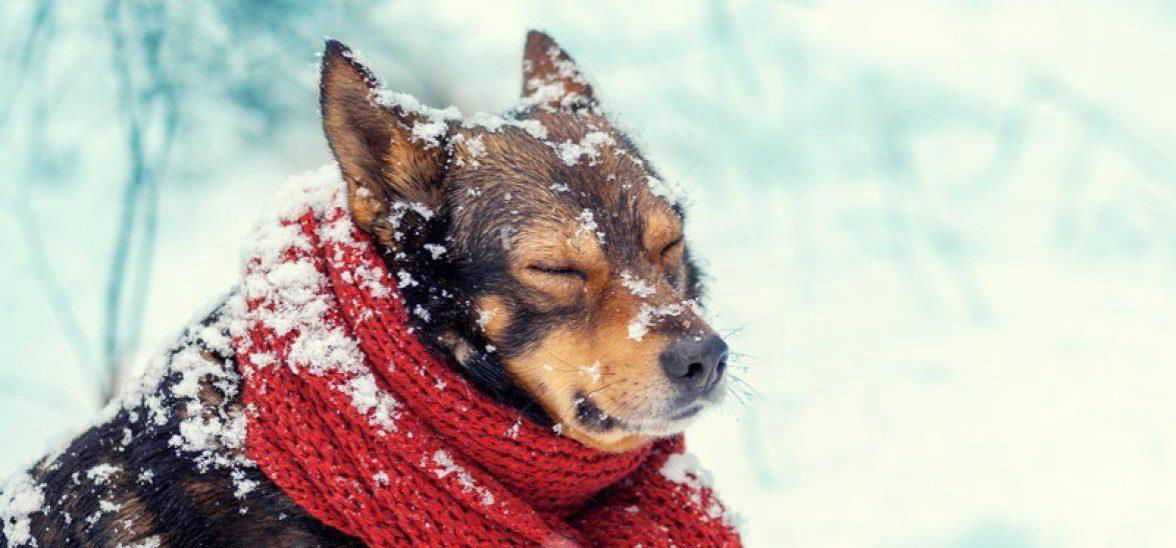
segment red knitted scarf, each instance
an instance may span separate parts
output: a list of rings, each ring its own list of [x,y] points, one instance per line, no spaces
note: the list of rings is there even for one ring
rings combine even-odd
[[[343,184],[333,166],[292,183],[277,214],[259,225],[245,250],[244,304],[234,312],[234,342],[245,379],[243,392],[248,411],[247,455],[294,501],[323,522],[373,546],[427,545],[432,546],[739,546],[739,539],[723,515],[723,508],[704,483],[703,473],[692,468],[680,436],[620,455],[596,451],[521,418],[517,412],[491,401],[420,343],[406,323],[406,309],[395,287],[417,282],[404,272],[390,273],[368,236],[356,228],[343,204]]]

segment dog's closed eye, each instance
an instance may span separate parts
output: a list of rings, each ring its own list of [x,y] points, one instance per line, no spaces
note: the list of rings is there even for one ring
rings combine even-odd
[[[664,257],[680,249],[683,242],[683,237],[679,236],[674,240],[663,247],[660,253],[662,257]]]
[[[586,273],[574,267],[565,265],[555,266],[543,264],[532,264],[527,267],[530,271],[547,275],[571,278],[575,278],[582,282],[587,281],[587,277]]]
[[[662,247],[657,257],[666,268],[676,268],[680,265],[684,249],[684,241],[682,236],[679,236]]]

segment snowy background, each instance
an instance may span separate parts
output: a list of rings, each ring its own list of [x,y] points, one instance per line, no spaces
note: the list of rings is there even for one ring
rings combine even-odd
[[[1171,547],[1176,540],[1176,175],[1176,5],[1158,1],[781,2],[553,3],[316,2],[103,0],[68,2],[22,0],[0,3],[0,205],[0,477],[14,471],[92,419],[106,388],[101,381],[110,363],[130,371],[237,275],[237,247],[263,202],[284,178],[328,161],[316,111],[316,58],[324,35],[336,36],[362,52],[386,84],[436,105],[494,112],[514,101],[525,28],[547,29],[595,79],[605,105],[634,133],[663,172],[690,190],[693,244],[712,274],[710,306],[739,352],[756,395],[744,406],[733,401],[694,429],[690,438],[728,502],[747,516],[751,546],[907,548]]]

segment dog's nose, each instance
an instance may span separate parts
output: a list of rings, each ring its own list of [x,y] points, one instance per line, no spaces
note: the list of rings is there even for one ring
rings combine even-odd
[[[706,394],[720,381],[725,370],[728,354],[728,345],[717,335],[683,337],[672,342],[660,353],[659,360],[664,371],[670,380],[684,389],[697,394]]]

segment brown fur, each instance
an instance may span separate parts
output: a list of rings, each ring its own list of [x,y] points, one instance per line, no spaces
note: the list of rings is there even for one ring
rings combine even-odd
[[[687,299],[682,245],[671,245],[682,238],[682,217],[663,200],[650,194],[645,181],[651,172],[635,150],[601,115],[536,112],[532,116],[548,127],[548,139],[554,142],[580,142],[589,131],[606,131],[618,145],[604,149],[592,168],[568,179],[569,191],[553,190],[550,181],[561,181],[568,168],[546,145],[538,145],[522,130],[462,130],[463,140],[480,139],[487,151],[474,168],[469,161],[451,169],[447,179],[458,204],[453,211],[453,230],[471,231],[493,219],[493,230],[509,233],[512,244],[506,256],[507,270],[520,289],[513,299],[488,294],[478,301],[478,313],[491,319],[484,327],[491,342],[503,346],[503,333],[519,300],[540,312],[562,307],[580,308],[584,313],[504,361],[512,377],[537,398],[547,413],[566,426],[565,433],[589,445],[613,451],[625,450],[644,441],[647,437],[618,430],[595,432],[580,428],[573,405],[577,393],[590,393],[601,409],[612,417],[636,417],[656,411],[637,403],[667,391],[657,360],[669,337],[652,332],[638,342],[628,338],[627,325],[638,313],[642,304],[659,306]],[[623,219],[596,219],[605,234],[603,241],[581,229],[578,216],[588,202],[594,211],[616,211]],[[657,290],[656,298],[640,300],[622,286],[622,272],[645,281]],[[550,275],[533,269],[534,265],[573,267],[587,276],[585,280]],[[676,321],[687,330],[708,332],[704,322],[690,312]],[[599,362],[600,378],[584,374],[583,369]],[[457,246],[455,254],[470,251]],[[507,212],[494,215],[491,208]]]
[[[628,326],[644,307],[673,305],[697,297],[697,284],[682,241],[682,213],[650,190],[647,180],[658,175],[631,142],[600,113],[590,85],[567,54],[542,33],[528,36],[524,65],[524,109],[515,115],[545,127],[547,137],[540,139],[517,127],[489,129],[450,122],[443,147],[414,138],[411,129],[421,116],[368,102],[375,79],[347,54],[329,56],[324,65],[324,126],[351,190],[350,202],[354,213],[384,247],[410,257],[412,248],[431,238],[443,240],[456,273],[453,287],[467,293],[470,311],[464,319],[481,318],[480,330],[472,334],[455,328],[435,339],[463,362],[493,348],[506,374],[574,439],[606,450],[625,450],[649,438],[632,429],[667,412],[675,389],[659,366],[659,355],[675,338],[713,333],[691,308],[661,322],[639,341],[628,337]],[[607,141],[596,156],[582,156],[570,167],[560,155],[558,147],[583,143],[590,134]],[[380,226],[393,203],[416,202],[438,213],[439,222],[410,213],[396,215],[394,226]],[[625,277],[650,285],[654,295],[635,296],[625,285]],[[583,420],[581,403],[588,398],[600,420]],[[449,155],[445,163],[438,159],[443,148]],[[534,319],[541,316],[549,321],[540,326]]]

